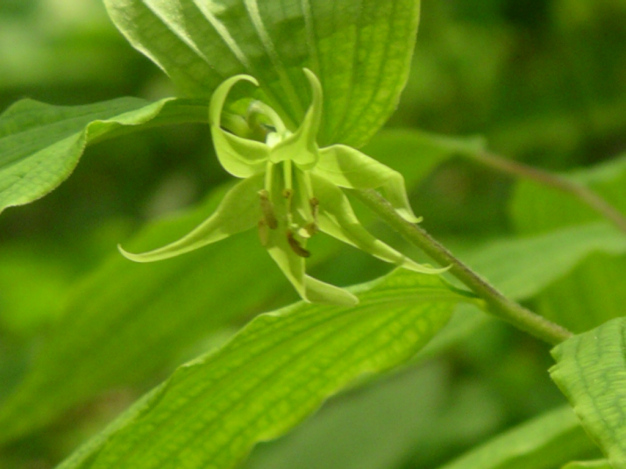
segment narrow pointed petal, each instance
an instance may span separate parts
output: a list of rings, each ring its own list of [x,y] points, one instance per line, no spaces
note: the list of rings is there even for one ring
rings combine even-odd
[[[320,230],[346,243],[354,246],[380,259],[417,272],[432,274],[438,274],[444,272],[448,268],[435,268],[415,262],[373,236],[362,226],[354,213],[348,200],[341,190],[329,182],[318,176],[312,175],[313,188],[316,196],[319,201],[319,211],[318,220]]]
[[[346,188],[359,189],[372,189],[381,188],[385,196],[400,215],[408,221],[416,224],[422,220],[414,215],[409,203],[403,176],[398,172],[357,150],[346,145],[333,145],[320,150],[320,158],[314,172],[338,186]]]
[[[270,255],[296,290],[302,299],[308,302],[347,306],[358,304],[358,299],[353,295],[347,291],[329,284],[320,281],[305,274],[305,259],[294,252],[289,245],[287,239],[282,230],[272,230],[267,248]]]
[[[265,163],[269,157],[269,147],[264,143],[239,137],[221,128],[221,117],[226,98],[231,88],[240,81],[248,81],[258,85],[257,81],[249,75],[237,75],[225,81],[217,88],[212,96],[209,108],[209,121],[214,145],[219,161],[226,171],[239,178],[245,178],[263,171],[265,167]]]
[[[118,246],[119,250],[126,258],[138,262],[152,262],[177,256],[223,239],[229,236],[256,226],[262,215],[259,199],[258,192],[263,186],[263,175],[257,175],[237,183],[225,196],[216,210],[209,218],[181,239],[163,247],[143,253],[137,254],[130,253]]]
[[[311,86],[312,92],[312,101],[310,106],[306,113],[302,123],[296,132],[283,140],[271,149],[270,160],[275,163],[289,159],[295,163],[302,169],[307,170],[312,168],[318,162],[318,147],[316,141],[322,115],[322,103],[323,97],[321,84],[315,74],[309,70],[305,68],[304,72]]]

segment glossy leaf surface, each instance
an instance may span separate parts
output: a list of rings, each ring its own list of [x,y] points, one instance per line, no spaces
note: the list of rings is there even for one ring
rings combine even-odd
[[[439,277],[397,271],[390,276],[359,287],[360,305],[350,308],[319,306],[300,303],[277,312],[259,316],[218,351],[200,358],[178,369],[173,376],[136,407],[121,417],[110,434],[104,433],[63,464],[61,468],[175,468],[184,460],[187,468],[212,466],[222,468],[234,467],[250,450],[256,442],[278,437],[316,409],[325,399],[364,374],[384,371],[410,358],[447,322],[455,305],[469,299],[450,289]]]
[[[209,98],[217,85],[227,78],[243,73],[253,76],[260,82],[264,97],[293,130],[301,120],[310,100],[308,85],[301,72],[304,67],[309,68],[320,78],[325,95],[324,119],[319,144],[345,143],[354,146],[361,146],[380,128],[395,108],[407,78],[419,19],[419,0],[300,1],[216,0],[199,2],[190,0],[105,0],[108,12],[116,25],[132,44],[162,68],[186,96]]]

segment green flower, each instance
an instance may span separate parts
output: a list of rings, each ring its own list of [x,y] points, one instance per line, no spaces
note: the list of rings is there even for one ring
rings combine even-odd
[[[417,272],[438,274],[444,270],[418,264],[371,235],[358,221],[347,198],[340,188],[363,189],[380,188],[398,213],[411,222],[419,222],[411,210],[401,174],[348,146],[338,144],[319,149],[316,140],[322,114],[322,91],[320,82],[311,70],[303,69],[312,89],[312,102],[299,128],[294,132],[289,131],[273,108],[256,101],[250,107],[251,115],[266,125],[256,126],[266,132],[265,142],[241,137],[222,129],[222,112],[226,98],[232,87],[240,81],[258,82],[249,75],[237,75],[222,83],[213,94],[209,109],[209,121],[216,152],[222,166],[234,176],[243,179],[228,192],[215,212],[205,221],[183,238],[164,247],[140,254],[129,253],[120,248],[123,255],[134,262],[149,262],[173,257],[223,239],[236,233],[256,227],[262,244],[305,301],[354,306],[359,300],[348,291],[312,278],[305,273],[305,261],[311,254],[307,249],[307,240],[320,231],[352,245],[380,259]]]

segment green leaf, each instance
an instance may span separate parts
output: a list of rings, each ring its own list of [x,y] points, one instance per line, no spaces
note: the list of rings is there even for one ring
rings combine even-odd
[[[511,211],[516,228],[523,233],[534,233],[548,231],[552,229],[576,225],[602,219],[602,216],[569,194],[529,181],[520,181],[517,186],[511,206]],[[622,213],[626,213],[626,155],[601,164],[561,175],[586,186],[598,193]]]
[[[85,446],[59,468],[175,468],[183,461],[188,469],[208,467],[231,468],[242,460],[257,442],[279,437],[319,407],[324,400],[365,374],[379,373],[408,360],[447,322],[456,304],[469,299],[453,290],[438,277],[401,271],[357,288],[361,304],[351,308],[312,305],[300,303],[280,311],[257,317],[219,351],[204,356],[178,369],[170,379],[113,424],[112,429]],[[176,425],[170,424],[172,415],[176,415]]]
[[[466,253],[460,252],[459,256],[478,272],[485,276],[506,295],[515,299],[525,299],[534,296],[556,280],[568,274],[575,266],[592,253],[605,253],[613,255],[626,253],[626,238],[623,233],[605,223],[600,222],[565,228],[533,236],[492,241],[484,247],[476,248]]]
[[[616,318],[592,330],[570,338],[553,349],[552,353],[557,363],[550,370],[551,377],[569,400],[584,427],[601,449],[615,469],[626,469],[626,434],[624,401],[626,401],[626,351],[624,347],[626,336],[626,318]]]
[[[604,252],[590,256],[567,276],[554,284],[538,298],[537,309],[543,315],[567,327],[575,332],[582,332],[593,328],[613,318],[623,316],[623,306],[626,301],[626,277],[622,274],[626,268],[626,257],[623,252]],[[542,233],[583,224],[602,219],[600,215],[570,195],[528,182],[519,183],[512,207],[514,219],[519,231],[525,234]],[[606,163],[565,175],[587,186],[602,196],[619,210],[626,215],[626,156]]]
[[[198,342],[223,329],[234,322],[240,322],[267,307],[284,288],[285,281],[263,249],[250,249],[258,241],[256,233],[250,232],[177,258],[153,264],[135,264],[114,251],[103,265],[75,285],[62,312],[63,316],[39,351],[29,371],[14,392],[0,404],[0,443],[12,440],[48,424],[69,408],[92,398],[102,391],[118,387],[140,385],[178,364],[193,351],[197,353]],[[215,209],[224,194],[221,189],[208,198],[207,202],[185,215],[150,224],[132,242],[123,243],[134,250],[140,251],[164,244],[185,234],[201,222]],[[245,294],[242,294],[242,277],[246,279]]]
[[[394,468],[408,455],[431,443],[428,438],[442,413],[448,408],[451,397],[448,385],[452,377],[445,363],[435,361],[420,367],[374,381],[337,396],[330,405],[324,407],[308,421],[286,436],[255,448],[250,458],[242,467],[249,469],[343,469],[347,468],[370,469]]]
[[[400,171],[406,182],[407,187],[412,188],[417,182],[421,180],[437,165],[456,155],[476,152],[484,149],[484,141],[478,137],[461,138],[445,136],[408,128],[406,129],[384,129],[379,132],[374,139],[362,148],[363,152],[390,167]]]
[[[156,102],[151,102],[135,98],[121,98],[115,100],[75,107],[54,106],[30,100],[23,100],[15,104],[0,116],[0,212],[7,207],[21,205],[31,202],[45,195],[54,189],[69,176],[77,164],[87,144],[128,131],[127,126],[155,125],[175,122],[206,121],[207,103],[188,100],[166,99]]]
[[[607,460],[595,460],[593,461],[578,461],[569,463],[562,467],[562,469],[615,469]]]
[[[142,383],[173,363],[179,363],[180,357],[200,340],[235,320],[240,321],[267,307],[275,296],[284,293],[286,283],[263,249],[250,247],[258,245],[257,233],[247,233],[221,242],[219,246],[210,246],[181,257],[149,265],[136,265],[123,258],[116,252],[102,265],[75,287],[70,300],[63,310],[63,319],[51,332],[48,340],[43,344],[23,382],[9,400],[0,404],[0,442],[11,440],[48,424],[68,409],[112,388]],[[155,248],[179,238],[204,221],[215,209],[223,196],[223,191],[218,191],[198,207],[174,218],[150,224],[131,241],[122,243],[126,248],[138,252]],[[381,134],[381,147],[410,142],[409,148],[422,149],[425,157],[410,165],[405,173],[414,182],[425,175],[428,168],[447,156],[402,136],[390,135],[386,131]],[[327,260],[332,251],[316,249],[316,254],[308,261],[310,265]],[[246,294],[241,296],[241,278],[246,278]],[[378,152],[377,135],[369,147]],[[314,293],[314,285],[308,284],[308,294]],[[102,341],[109,334],[114,340]],[[202,116],[206,114],[206,107],[202,106]]]
[[[341,2],[286,0],[279,2],[251,0],[216,0],[197,2],[190,0],[104,0],[111,19],[133,46],[146,55],[166,72],[184,95],[209,98],[215,88],[225,79],[238,74],[251,75],[259,81],[264,100],[278,112],[292,132],[299,126],[310,103],[310,87],[301,70],[305,67],[313,71],[321,81],[324,97],[324,118],[318,143],[322,146],[338,142],[360,147],[378,130],[395,109],[408,75],[419,18],[419,0],[345,0]]]
[[[452,462],[441,467],[441,469],[550,469],[579,457],[586,457],[594,454],[595,447],[584,432],[574,414],[568,406],[550,412],[514,428],[476,448]]]

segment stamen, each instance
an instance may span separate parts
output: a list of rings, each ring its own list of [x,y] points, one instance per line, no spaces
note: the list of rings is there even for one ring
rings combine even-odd
[[[269,192],[265,189],[261,189],[258,193],[260,200],[261,209],[263,213],[264,220],[267,226],[271,229],[276,229],[278,226],[278,222],[274,213],[273,205],[269,198]]]
[[[313,197],[309,199],[309,203],[311,211],[312,216],[316,225],[318,224],[319,203],[319,200],[315,197]]]
[[[305,225],[298,230],[298,234],[302,237],[305,238],[310,238],[315,234],[317,233],[318,229],[317,223],[311,222]]]
[[[258,225],[258,233],[261,244],[263,247],[267,247],[267,246],[269,242],[269,228],[265,220],[259,220]]]
[[[306,258],[310,257],[310,252],[302,247],[297,239],[296,240],[293,233],[290,229],[286,233],[288,242],[292,251],[296,254],[301,257]]]

